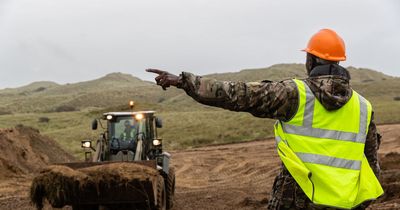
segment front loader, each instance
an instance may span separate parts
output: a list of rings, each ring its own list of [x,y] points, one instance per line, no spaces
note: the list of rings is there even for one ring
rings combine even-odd
[[[104,113],[102,119],[95,119],[92,124],[92,129],[97,130],[99,124],[103,127],[102,121],[106,121],[106,126],[97,141],[93,142],[89,140],[81,141],[85,154],[85,162],[56,164],[45,169],[33,180],[31,190],[31,200],[39,209],[43,207],[43,201],[47,200],[52,206],[59,208],[69,204],[74,210],[81,209],[154,209],[159,210],[172,208],[173,204],[175,188],[175,172],[170,166],[170,154],[163,151],[162,140],[158,137],[157,128],[163,127],[160,119],[156,117],[154,111],[142,111],[140,112],[114,112]]]

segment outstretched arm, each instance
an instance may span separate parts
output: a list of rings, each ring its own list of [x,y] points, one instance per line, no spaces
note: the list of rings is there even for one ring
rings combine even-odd
[[[218,81],[218,80],[196,76],[190,73],[184,72],[179,76],[173,75],[164,71],[153,69],[148,69],[147,72],[157,73],[156,82],[165,89],[170,86],[176,86],[185,90],[187,94],[200,103],[207,105],[218,107],[235,111],[239,111],[248,112],[257,117],[270,118],[285,120],[290,119],[296,111],[297,105],[298,95],[296,87],[293,81],[289,80],[278,82],[265,81],[263,82],[249,82],[251,83],[240,82]]]

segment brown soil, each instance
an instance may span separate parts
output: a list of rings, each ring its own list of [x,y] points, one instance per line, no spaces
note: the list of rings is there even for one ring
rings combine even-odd
[[[176,170],[176,193],[174,210],[199,209],[266,209],[267,204],[273,181],[279,170],[280,162],[275,150],[275,144],[272,138],[268,140],[226,145],[212,146],[188,150],[172,152],[173,158],[172,162]],[[382,174],[382,183],[387,193],[369,208],[371,209],[400,209],[400,124],[378,126],[383,135],[381,147],[379,151],[381,160]],[[1,182],[0,187],[0,209],[35,209],[29,203],[28,195],[31,179],[14,177]]]
[[[20,125],[12,129],[0,129],[0,209],[29,209],[28,195],[30,184],[34,175],[44,167],[51,163],[64,162],[69,162],[74,161],[73,156],[64,151],[58,144],[51,139],[40,134],[38,130]]]
[[[54,141],[47,137],[40,135],[38,130],[20,125],[13,129],[0,129],[0,180],[11,178],[22,177],[39,171],[43,167],[50,163],[59,162],[68,162],[74,159],[73,157],[58,146]]]
[[[53,207],[62,207],[66,205],[71,205],[83,200],[92,201],[99,199],[96,197],[101,196],[99,200],[104,201],[106,200],[116,202],[116,200],[113,196],[117,197],[122,200],[130,198],[127,195],[146,198],[142,192],[145,188],[148,196],[153,196],[156,187],[152,185],[157,183],[158,179],[163,179],[156,169],[143,165],[132,163],[120,162],[102,165],[98,165],[84,168],[73,169],[67,166],[61,165],[53,165],[48,167],[33,179],[30,193],[31,199],[39,210],[43,208],[43,201],[46,199]]]

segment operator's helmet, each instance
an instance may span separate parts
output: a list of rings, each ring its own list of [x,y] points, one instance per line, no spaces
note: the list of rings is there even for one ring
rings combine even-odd
[[[345,44],[342,38],[334,31],[330,29],[322,29],[311,37],[306,48],[303,50],[317,57],[330,61],[342,61],[346,60]]]

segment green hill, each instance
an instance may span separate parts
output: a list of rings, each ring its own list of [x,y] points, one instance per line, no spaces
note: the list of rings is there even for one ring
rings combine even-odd
[[[166,147],[170,149],[186,147],[193,147],[202,145],[254,140],[272,136],[272,128],[273,120],[256,118],[246,113],[236,113],[199,104],[189,97],[181,90],[174,88],[164,91],[153,83],[145,81],[128,74],[112,73],[101,78],[89,81],[62,85],[51,82],[36,82],[26,86],[18,88],[0,90],[0,127],[11,127],[21,123],[38,128],[41,132],[54,138],[65,148],[79,157],[82,153],[79,142],[84,139],[96,139],[99,133],[90,130],[91,120],[104,112],[128,110],[127,101],[134,100],[138,103],[137,110],[147,110],[152,109],[158,111],[158,115],[164,119],[164,128],[159,132],[165,140]],[[373,70],[348,67],[352,77],[351,83],[354,89],[361,93],[371,101],[374,107],[376,122],[381,123],[387,123],[400,122],[400,78],[392,77]],[[220,80],[245,81],[277,80],[289,79],[294,77],[302,78],[306,76],[303,64],[278,64],[267,68],[253,69],[248,69],[237,72],[205,75]],[[72,108],[76,111],[64,112],[62,108]],[[50,122],[41,122],[39,118],[48,118]]]
[[[71,107],[75,110],[81,110],[93,108],[99,108],[110,107],[122,104],[132,99],[150,103],[156,103],[163,100],[163,96],[160,96],[158,87],[152,83],[140,79],[128,74],[116,73],[112,73],[98,79],[89,81],[76,83],[72,84],[58,85],[54,83],[33,83],[30,85],[19,88],[0,90],[0,108],[4,111],[15,113],[27,113],[52,112],[56,110],[60,107]],[[175,95],[177,90],[167,92],[165,97]]]
[[[274,81],[295,78],[306,78],[306,72],[304,64],[278,64],[270,67],[265,68],[253,69],[246,69],[239,72],[228,73],[216,74],[207,75],[207,77],[212,77],[217,79],[237,81],[255,81],[270,80]],[[351,82],[354,83],[368,82],[379,81],[390,79],[394,79],[395,78],[384,74],[380,72],[374,71],[369,69],[361,68],[347,67],[352,77]]]
[[[9,96],[18,95],[23,95],[38,92],[44,91],[52,88],[60,86],[60,85],[54,82],[46,81],[41,81],[37,82],[34,82],[25,86],[20,87],[16,88],[8,88],[1,90],[0,89],[0,93],[3,97],[4,96],[11,95]]]

